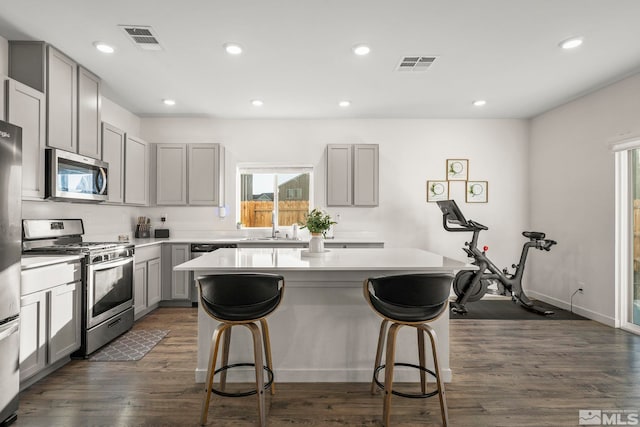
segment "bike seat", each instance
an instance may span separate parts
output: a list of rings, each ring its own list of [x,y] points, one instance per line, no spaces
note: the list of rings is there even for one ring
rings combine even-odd
[[[526,237],[533,240],[541,240],[545,238],[546,234],[542,232],[528,231],[526,231],[522,233],[524,237]]]

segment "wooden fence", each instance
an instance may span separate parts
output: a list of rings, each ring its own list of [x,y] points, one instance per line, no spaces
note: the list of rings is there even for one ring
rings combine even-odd
[[[273,201],[241,201],[241,221],[244,227],[271,227],[271,217],[274,206]],[[280,201],[278,212],[278,224],[281,226],[287,226],[295,223],[302,224],[305,222],[305,217],[309,210],[309,201]]]

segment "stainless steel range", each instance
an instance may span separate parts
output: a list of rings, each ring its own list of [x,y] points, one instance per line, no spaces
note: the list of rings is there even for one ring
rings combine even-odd
[[[84,358],[131,328],[134,322],[133,303],[133,266],[134,246],[128,243],[116,242],[83,242],[84,227],[81,219],[62,219],[60,220],[23,220],[23,252],[47,254],[77,254],[84,255],[83,261],[82,344],[81,349],[72,356]]]

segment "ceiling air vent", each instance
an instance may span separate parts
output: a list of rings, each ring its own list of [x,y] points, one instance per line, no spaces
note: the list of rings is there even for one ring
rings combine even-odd
[[[425,72],[435,61],[437,57],[431,56],[404,56],[401,60],[397,68],[398,71]]]
[[[154,30],[149,26],[120,25],[127,36],[137,47],[143,50],[149,50],[158,51],[163,49],[159,42]]]

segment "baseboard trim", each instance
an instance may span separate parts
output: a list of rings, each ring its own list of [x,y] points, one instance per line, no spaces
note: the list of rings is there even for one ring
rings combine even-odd
[[[615,319],[609,316],[606,316],[575,304],[571,308],[571,304],[553,297],[533,291],[527,289],[527,293],[529,297],[536,299],[566,310],[582,316],[606,325],[611,327],[615,327]]]

